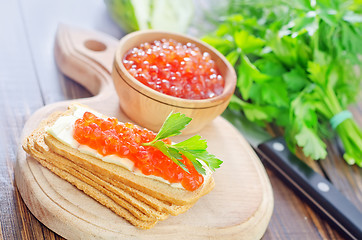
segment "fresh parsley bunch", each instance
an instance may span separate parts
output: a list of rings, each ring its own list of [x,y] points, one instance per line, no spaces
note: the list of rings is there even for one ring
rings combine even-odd
[[[323,139],[331,136],[331,128],[330,119],[341,112],[347,109],[348,105],[355,102],[361,88],[362,29],[361,1],[335,0],[307,0],[269,1],[262,0],[248,1],[230,1],[228,12],[213,34],[206,36],[202,39],[212,45],[225,55],[228,60],[233,64],[238,75],[237,90],[230,103],[229,107],[233,109],[242,110],[248,119],[261,125],[268,123],[274,123],[285,128],[285,139],[291,151],[295,152],[297,146],[302,147],[305,155],[315,159],[322,159],[326,157],[326,146]],[[344,158],[348,164],[356,164],[362,168],[362,133],[360,129],[352,118],[347,118],[334,129],[341,139],[345,149]]]
[[[174,136],[180,135],[182,130],[189,124],[192,119],[183,114],[179,113],[170,113],[160,129],[158,133],[153,141],[147,143],[143,143],[144,146],[152,146],[158,149],[175,163],[179,166],[185,171],[189,173],[187,167],[179,160],[182,159],[182,155],[189,159],[197,171],[205,176],[206,172],[201,161],[214,172],[216,168],[219,168],[222,163],[222,161],[211,154],[207,152],[207,145],[206,140],[201,139],[201,136],[197,135],[176,144],[168,144],[160,140]]]

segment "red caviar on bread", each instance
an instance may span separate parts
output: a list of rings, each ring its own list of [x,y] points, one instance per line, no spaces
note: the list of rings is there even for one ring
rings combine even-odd
[[[77,119],[74,127],[74,139],[80,143],[98,151],[103,156],[115,154],[120,157],[129,159],[134,162],[136,168],[146,175],[152,175],[161,177],[171,183],[181,183],[186,190],[193,191],[200,187],[204,181],[203,176],[197,172],[190,160],[183,156],[180,160],[185,165],[189,172],[188,173],[166,156],[159,150],[151,146],[143,146],[142,143],[150,142],[156,137],[155,133],[149,130],[141,128],[131,123],[121,123],[115,118],[110,118],[106,119],[100,118],[89,112],[85,112],[82,118]],[[169,138],[161,140],[170,145],[171,141]]]

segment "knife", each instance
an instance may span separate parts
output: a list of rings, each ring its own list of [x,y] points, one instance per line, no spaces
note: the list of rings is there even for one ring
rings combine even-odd
[[[248,141],[258,155],[267,161],[273,170],[277,171],[281,176],[292,185],[297,192],[308,199],[310,204],[314,207],[335,226],[351,239],[362,239],[362,214],[354,205],[325,178],[315,171],[289,151],[283,138],[281,137],[274,138],[264,129],[247,120],[241,112],[228,109],[221,115],[234,125]]]

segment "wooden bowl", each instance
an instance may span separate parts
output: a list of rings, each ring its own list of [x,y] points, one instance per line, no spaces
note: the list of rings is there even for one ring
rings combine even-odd
[[[236,74],[233,68],[222,54],[207,44],[197,39],[179,34],[153,30],[144,30],[131,33],[122,38],[116,51],[115,58],[113,64],[112,77],[114,82],[115,88],[120,100],[120,106],[126,115],[140,126],[145,127],[156,132],[159,130],[162,124],[171,111],[180,112],[193,119],[182,134],[187,134],[196,133],[224,111],[228,104],[234,92],[236,84]],[[184,44],[189,42],[195,44],[203,52],[207,51],[215,62],[216,67],[225,80],[224,92],[220,95],[209,99],[195,100],[184,99],[167,95],[154,90],[140,82],[131,75],[123,65],[124,55],[131,49],[138,46],[142,43],[164,39],[173,39]]]

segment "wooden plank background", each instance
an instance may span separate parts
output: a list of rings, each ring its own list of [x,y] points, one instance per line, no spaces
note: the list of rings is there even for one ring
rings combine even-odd
[[[1,128],[0,137],[0,239],[62,239],[39,222],[28,210],[21,198],[14,182],[14,168],[16,160],[17,149],[21,141],[20,135],[25,122],[34,111],[47,104],[68,99],[87,97],[91,94],[74,82],[60,74],[55,65],[53,54],[53,46],[55,33],[58,23],[66,23],[85,28],[98,30],[120,38],[123,34],[108,16],[103,1],[91,0],[55,0],[51,1],[41,0],[19,0],[7,1],[0,1],[0,124]],[[266,168],[273,187],[275,202],[274,212],[268,228],[263,239],[339,239],[343,238],[326,221],[322,219],[272,171]],[[350,167],[340,158],[338,150],[335,144],[328,144],[329,158],[320,162],[305,161],[316,170],[327,177],[344,195],[362,211],[362,170],[356,167]],[[362,126],[362,98],[351,109],[357,122]]]

